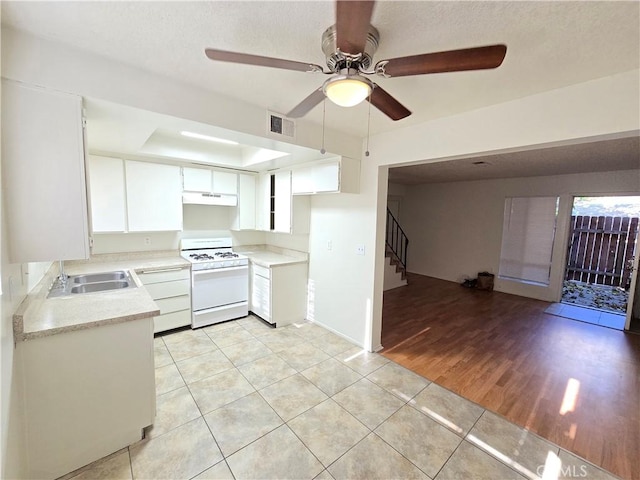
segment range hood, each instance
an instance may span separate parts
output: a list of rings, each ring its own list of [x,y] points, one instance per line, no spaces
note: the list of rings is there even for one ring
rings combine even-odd
[[[185,192],[183,195],[183,204],[215,205],[216,206],[237,206],[237,195],[204,193],[196,192]]]

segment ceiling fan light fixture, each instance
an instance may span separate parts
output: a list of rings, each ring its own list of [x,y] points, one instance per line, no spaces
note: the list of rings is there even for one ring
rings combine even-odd
[[[326,96],[335,104],[344,107],[351,107],[359,104],[369,96],[374,86],[371,81],[359,75],[341,75],[331,78],[324,83],[323,90]]]

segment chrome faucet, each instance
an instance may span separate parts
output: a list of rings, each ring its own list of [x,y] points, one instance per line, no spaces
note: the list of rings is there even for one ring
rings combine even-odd
[[[59,260],[59,276],[57,277],[61,284],[64,285],[66,284],[69,277],[68,276],[65,272],[64,269],[64,262],[63,260]]]
[[[64,261],[59,259],[59,275],[55,279],[50,288],[50,292],[53,291],[61,291],[65,290],[69,276],[64,272]]]

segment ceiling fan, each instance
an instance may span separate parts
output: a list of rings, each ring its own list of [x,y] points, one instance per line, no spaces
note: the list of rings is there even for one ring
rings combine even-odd
[[[332,77],[285,115],[291,118],[301,118],[327,97],[336,104],[347,107],[357,105],[365,99],[394,121],[407,117],[412,113],[382,88],[365,76],[376,74],[385,77],[395,77],[470,70],[491,69],[500,66],[506,54],[507,47],[502,44],[415,55],[379,61],[373,65],[373,57],[378,47],[380,39],[379,32],[370,23],[375,1],[338,0],[336,4],[336,24],[328,28],[322,35],[322,49],[325,55],[328,71],[319,65],[282,59],[218,50],[209,48],[205,49],[206,56],[211,60],[326,74]]]

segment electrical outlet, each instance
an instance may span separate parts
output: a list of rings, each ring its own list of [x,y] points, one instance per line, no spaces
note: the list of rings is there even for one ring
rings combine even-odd
[[[331,251],[332,249],[332,241],[330,240],[328,241],[327,242],[327,250]]]
[[[365,246],[363,245],[357,245],[356,248],[356,254],[359,255],[365,255]]]
[[[151,237],[147,236],[148,237],[144,237],[144,245],[148,246],[152,244],[152,242]]]

